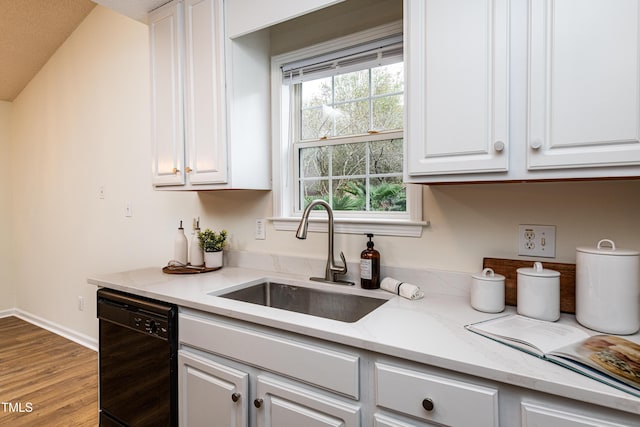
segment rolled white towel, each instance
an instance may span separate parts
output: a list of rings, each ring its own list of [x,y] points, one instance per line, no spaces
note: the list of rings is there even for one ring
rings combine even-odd
[[[382,280],[380,285],[382,289],[395,294],[411,300],[415,300],[423,298],[424,294],[418,286],[408,283],[399,281],[389,277],[387,277]]]

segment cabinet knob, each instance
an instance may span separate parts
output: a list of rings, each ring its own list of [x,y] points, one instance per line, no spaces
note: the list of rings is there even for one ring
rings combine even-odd
[[[186,173],[188,173],[192,172],[192,169],[190,167],[186,167],[185,170]]]
[[[179,173],[180,171],[180,170],[174,167],[172,170],[172,173],[175,174]]]
[[[427,411],[432,411],[434,408],[434,404],[431,398],[425,398],[424,400],[423,398],[422,404],[423,408]]]
[[[234,392],[231,396],[232,401],[234,402],[238,402],[241,397],[241,394],[237,392]]]
[[[261,408],[263,403],[263,399],[261,398],[256,398],[254,401],[254,406],[257,408]]]
[[[535,150],[537,150],[541,148],[542,147],[542,143],[541,140],[537,139],[533,139],[530,143],[530,147]]]
[[[502,141],[497,141],[495,142],[494,143],[494,148],[496,152],[501,152],[503,151],[505,147],[505,143]]]

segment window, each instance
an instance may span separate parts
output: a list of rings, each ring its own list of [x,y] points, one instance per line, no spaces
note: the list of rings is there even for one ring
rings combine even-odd
[[[293,91],[296,102],[296,124],[293,149],[296,166],[297,207],[302,210],[311,200],[319,198],[327,200],[335,211],[406,211],[406,191],[402,179],[403,78],[403,62],[396,63],[298,83]]]
[[[323,199],[331,204],[337,224],[352,224],[341,228],[343,232],[362,232],[356,223],[377,234],[419,235],[424,224],[421,220],[421,189],[403,183],[404,71],[401,26],[390,25],[292,53],[274,57],[272,61],[272,85],[274,97],[274,141],[279,142],[274,164],[276,196],[276,217],[297,219],[306,206],[314,199]],[[392,225],[413,227],[399,233],[388,228]],[[384,224],[385,230],[372,229],[371,222]],[[276,228],[291,228],[282,224]]]

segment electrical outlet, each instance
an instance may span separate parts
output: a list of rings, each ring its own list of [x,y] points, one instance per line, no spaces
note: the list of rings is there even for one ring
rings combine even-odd
[[[128,218],[132,217],[133,214],[132,209],[132,203],[129,201],[128,200],[125,204],[125,217],[129,217]]]
[[[519,225],[518,239],[519,245],[518,255],[555,258],[556,226],[542,225]]]
[[[264,218],[260,219],[256,219],[255,224],[255,239],[258,240],[265,240],[266,238],[266,222]]]

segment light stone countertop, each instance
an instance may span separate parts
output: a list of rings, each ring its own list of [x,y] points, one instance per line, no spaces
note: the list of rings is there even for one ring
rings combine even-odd
[[[502,315],[479,312],[470,307],[467,296],[458,289],[451,294],[443,293],[440,285],[431,286],[430,281],[437,282],[437,275],[426,274],[423,282],[414,274],[411,281],[425,291],[424,299],[413,301],[395,296],[382,290],[364,290],[357,286],[344,287],[307,281],[307,276],[279,273],[275,271],[226,266],[220,270],[204,274],[182,275],[166,274],[156,267],[88,277],[89,284],[127,292],[176,304],[182,307],[199,310],[305,335],[459,372],[466,374],[632,413],[640,415],[640,399],[569,370],[467,331],[464,325]],[[222,298],[214,296],[250,283],[258,283],[266,278],[335,291],[382,297],[390,300],[355,323],[341,322]],[[574,316],[563,314],[559,322],[577,325]],[[640,333],[627,338],[640,343]],[[505,314],[515,311],[514,307],[507,307]]]

